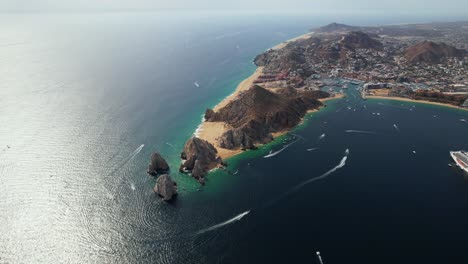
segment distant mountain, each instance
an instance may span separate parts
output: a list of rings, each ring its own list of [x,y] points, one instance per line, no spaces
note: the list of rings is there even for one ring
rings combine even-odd
[[[409,47],[405,52],[405,56],[410,63],[416,63],[420,62],[425,63],[436,63],[440,62],[443,58],[454,57],[463,57],[466,53],[466,51],[458,49],[452,46],[448,45],[444,43],[437,43],[430,41],[424,41]]]
[[[334,23],[329,23],[331,24],[314,29],[310,30],[319,33],[327,33],[341,31],[345,32],[350,31],[355,31],[360,30],[360,27],[352,26],[344,24]]]
[[[443,36],[439,31],[435,30],[431,27],[427,27],[427,25],[412,24],[404,25],[397,25],[375,26],[353,26],[344,24],[334,23],[330,23],[332,24],[309,30],[318,33],[343,33],[353,31],[361,31],[371,35],[377,35],[400,36],[408,36],[433,37],[439,37]],[[440,24],[430,24],[435,26]]]

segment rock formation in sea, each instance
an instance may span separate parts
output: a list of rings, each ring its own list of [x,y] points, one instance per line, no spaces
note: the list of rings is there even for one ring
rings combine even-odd
[[[150,159],[150,163],[148,167],[147,173],[151,175],[156,176],[157,174],[166,173],[168,170],[169,172],[169,166],[165,159],[158,153],[156,152],[152,154]]]
[[[174,181],[172,179],[169,175],[165,174],[158,177],[154,188],[154,192],[158,194],[160,196],[166,201],[172,200],[176,194],[177,196],[177,183]]]
[[[444,43],[437,43],[430,41],[424,41],[409,47],[405,52],[405,56],[409,63],[436,63],[440,62],[443,58],[456,57],[460,58],[467,54],[465,50],[458,49],[452,46],[448,45]]]
[[[204,177],[209,170],[216,167],[225,165],[221,158],[218,155],[216,148],[212,144],[205,140],[201,139],[197,137],[192,137],[186,142],[180,157],[183,161],[180,167],[180,172],[190,172],[193,178],[197,179],[203,185],[205,181]]]
[[[278,132],[289,129],[297,125],[308,110],[319,108],[323,104],[316,99],[328,97],[328,93],[320,91],[303,91],[299,92],[292,88],[278,89],[277,93],[272,92],[257,85],[255,85],[240,95],[237,99],[230,102],[225,106],[216,112],[210,109],[206,111],[205,118],[207,122],[224,122],[229,129],[224,132],[217,140],[218,145],[222,148],[231,149],[241,148],[242,149],[254,149],[256,143],[267,143],[273,139],[271,133]]]

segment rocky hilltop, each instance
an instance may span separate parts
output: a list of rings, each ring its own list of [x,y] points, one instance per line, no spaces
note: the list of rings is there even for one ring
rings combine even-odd
[[[218,156],[216,148],[210,143],[208,141],[195,137],[191,137],[185,144],[183,150],[181,154],[182,163],[180,167],[180,171],[183,172],[191,173],[191,176],[196,179],[203,185],[205,181],[204,177],[209,170],[218,166],[223,166],[225,165],[220,157]]]
[[[344,34],[337,34],[315,37],[297,41],[290,43],[284,48],[280,50],[269,50],[257,56],[254,61],[257,66],[265,66],[264,71],[269,74],[276,74],[281,72],[285,72],[289,75],[294,74],[304,79],[315,73],[319,72],[324,69],[316,67],[324,61],[339,65],[343,64],[352,59],[354,59],[358,50],[366,49],[372,51],[381,51],[384,45],[379,41],[375,35],[370,35],[360,31],[352,31]]]
[[[256,143],[267,143],[273,139],[271,133],[277,132],[292,128],[298,124],[309,109],[316,109],[322,105],[318,98],[329,97],[328,93],[317,91],[305,91],[299,92],[294,89],[281,89],[276,93],[272,92],[257,85],[254,85],[237,99],[229,103],[224,107],[215,112],[209,108],[204,115],[207,122],[223,122],[229,127],[217,140],[218,145],[222,148],[231,149],[241,148],[242,149],[254,149]]]
[[[437,43],[430,41],[424,41],[411,46],[405,51],[405,56],[410,63],[436,63],[440,62],[443,58],[451,58],[455,57],[462,58],[466,53],[465,51],[443,43]]]
[[[310,30],[319,33],[339,32],[356,31],[361,30],[361,28],[360,27],[352,26],[344,24],[334,22],[324,26],[314,29]]]
[[[383,44],[379,41],[371,37],[370,36],[370,35],[365,33],[361,31],[353,31],[343,36],[340,42],[343,48],[346,48],[350,50],[361,49],[365,49],[382,50],[383,46]]]

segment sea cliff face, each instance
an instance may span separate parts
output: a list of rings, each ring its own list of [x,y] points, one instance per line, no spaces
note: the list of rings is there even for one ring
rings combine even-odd
[[[328,97],[328,93],[317,91],[307,91],[299,92],[294,89],[278,89],[277,93],[268,90],[257,85],[254,86],[234,100],[216,112],[210,109],[206,111],[205,116],[206,122],[224,122],[229,128],[218,138],[217,142],[220,147],[228,149],[233,149],[237,148],[246,149],[254,149],[256,143],[267,143],[273,139],[271,133],[277,132],[289,129],[297,125],[308,110],[312,109],[316,109],[323,104],[316,99]]]

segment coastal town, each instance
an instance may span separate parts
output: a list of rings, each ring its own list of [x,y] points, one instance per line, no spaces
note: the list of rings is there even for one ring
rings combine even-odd
[[[265,66],[264,73],[254,82],[268,88],[282,88],[291,86],[299,89],[318,90],[327,85],[324,80],[328,78],[341,78],[356,82],[362,83],[362,92],[363,98],[375,96],[390,96],[438,102],[468,108],[468,54],[465,50],[468,46],[468,31],[466,22],[378,27],[357,27],[334,23],[317,29],[313,29],[314,33],[288,43],[281,49],[271,49],[255,58],[256,65]]]
[[[226,168],[225,159],[267,143],[286,133],[302,122],[305,115],[310,112],[319,110],[327,100],[345,96],[344,90],[352,87],[358,89],[362,99],[375,98],[406,100],[418,100],[462,109],[468,106],[468,22],[454,22],[454,23],[369,27],[358,27],[333,23],[280,44],[259,55],[254,59],[257,69],[251,76],[240,83],[235,91],[212,109],[207,109],[202,122],[192,138],[187,141],[181,154],[182,161],[179,171],[190,175],[202,184],[206,183],[204,176],[213,168]],[[155,156],[149,166],[148,173],[153,174],[165,171],[165,163]],[[158,191],[163,190],[167,194],[175,193],[175,184],[168,179],[160,183]]]

